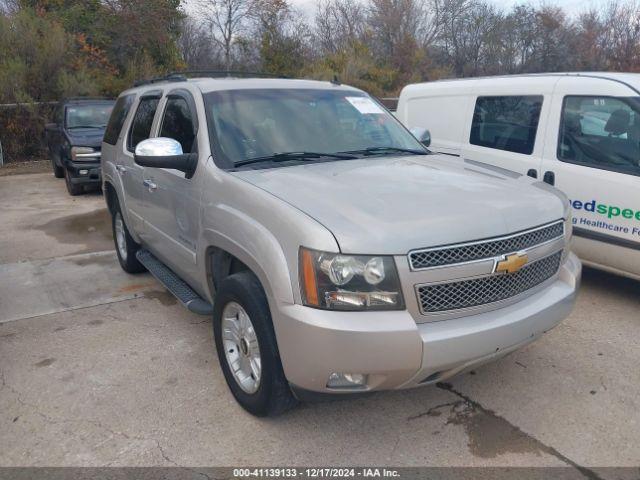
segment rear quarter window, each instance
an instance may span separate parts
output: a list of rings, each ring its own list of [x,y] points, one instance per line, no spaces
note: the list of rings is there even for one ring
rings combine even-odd
[[[105,131],[103,141],[108,144],[115,145],[118,139],[124,123],[133,103],[134,95],[126,95],[118,98],[115,104]]]
[[[477,98],[474,112],[470,138],[470,144],[528,155],[533,152],[543,98],[542,96],[487,96]]]

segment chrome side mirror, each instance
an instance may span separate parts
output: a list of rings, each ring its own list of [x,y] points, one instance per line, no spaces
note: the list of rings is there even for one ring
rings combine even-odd
[[[135,147],[135,155],[141,157],[165,157],[182,155],[183,151],[180,143],[174,139],[163,137],[156,138],[150,138],[142,141]]]
[[[431,142],[431,136],[429,130],[423,127],[413,127],[409,130],[415,138],[422,143],[425,147],[429,147]]]
[[[138,165],[154,168],[165,168],[178,170],[184,172],[189,179],[192,176],[197,165],[197,155],[193,153],[189,154],[184,154],[180,143],[173,139],[163,137],[151,138],[142,141],[135,147],[134,160]]]

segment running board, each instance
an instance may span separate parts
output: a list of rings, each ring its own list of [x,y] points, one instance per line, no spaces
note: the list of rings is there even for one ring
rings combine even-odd
[[[141,249],[136,253],[136,257],[141,264],[145,266],[150,273],[189,310],[194,313],[202,315],[212,315],[213,311],[213,306],[202,298],[186,283],[170,269],[147,250]]]

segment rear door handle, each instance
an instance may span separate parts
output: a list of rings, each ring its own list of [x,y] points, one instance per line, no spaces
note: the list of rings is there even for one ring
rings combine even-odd
[[[544,174],[543,179],[544,182],[550,185],[555,185],[555,176],[554,172],[550,171],[546,171]]]
[[[148,188],[149,191],[152,192],[156,190],[157,188],[157,184],[150,180],[145,179],[144,181],[143,179],[143,185]]]
[[[116,165],[116,169],[121,175],[126,173],[126,167],[125,167],[121,165]]]

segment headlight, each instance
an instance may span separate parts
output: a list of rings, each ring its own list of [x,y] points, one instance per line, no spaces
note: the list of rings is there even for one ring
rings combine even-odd
[[[302,247],[300,251],[300,281],[302,298],[305,305],[318,308],[337,310],[399,310],[405,308],[397,272],[393,258],[388,256],[347,255],[310,250]]]
[[[85,158],[89,157],[92,158],[97,156],[96,153],[97,153],[95,149],[91,147],[71,147],[71,157],[73,161],[79,160],[81,161]]]

